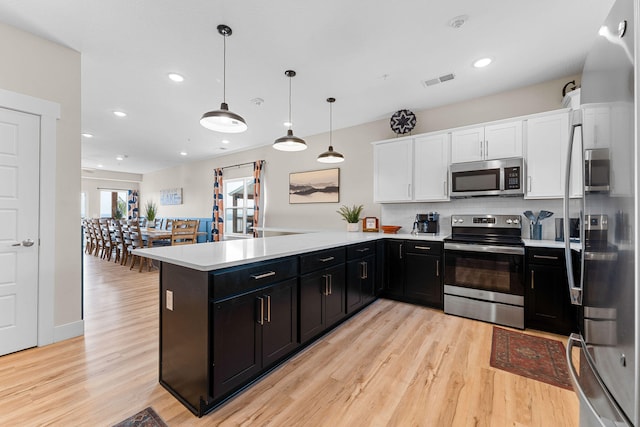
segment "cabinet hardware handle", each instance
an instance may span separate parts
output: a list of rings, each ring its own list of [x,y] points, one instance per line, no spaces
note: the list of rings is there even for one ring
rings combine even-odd
[[[423,246],[416,246],[414,247],[415,249],[430,250],[431,248],[432,247]]]
[[[330,274],[328,275],[329,283],[329,295],[332,295],[332,274]]]
[[[485,157],[487,158],[489,157],[488,148],[488,141],[489,140],[485,141]]]
[[[271,321],[271,299],[270,295],[268,295],[266,296],[267,302],[267,322],[270,323]]]
[[[261,325],[264,325],[264,299],[260,297],[258,297],[258,299],[260,302],[260,311],[258,323]]]
[[[318,259],[320,260],[318,261],[325,262],[331,261],[335,259],[335,257],[331,256],[330,257],[322,258]]]
[[[330,295],[329,294],[329,288],[328,275],[326,274],[322,275],[322,276],[324,280],[324,290],[323,294],[326,296]]]
[[[366,252],[370,250],[370,248],[368,247],[359,249],[355,250],[358,252]]]
[[[408,184],[408,196],[410,199],[411,195],[411,184]]]
[[[403,259],[402,253],[403,245],[404,244],[400,244],[399,247],[399,259]]]
[[[531,270],[531,288],[533,291],[534,287],[534,270]]]
[[[559,257],[555,256],[542,255],[538,255],[534,254],[533,257],[539,259],[557,260],[559,260]]]
[[[443,195],[446,196],[447,194],[447,181],[445,181],[447,180],[443,181],[443,190],[444,188]]]
[[[531,176],[527,176],[527,192],[531,192],[531,184],[532,180]]]
[[[368,277],[368,264],[365,260],[363,263],[363,267],[364,275],[363,279],[367,279]]]
[[[252,279],[257,280],[262,279],[268,277],[275,276],[276,274],[276,272],[274,271],[270,271],[265,273],[259,274],[255,274],[250,276]]]
[[[483,141],[481,141],[483,140],[479,141],[480,145],[480,157],[483,158]]]
[[[437,261],[436,259],[436,277],[439,277],[440,262],[439,258]]]

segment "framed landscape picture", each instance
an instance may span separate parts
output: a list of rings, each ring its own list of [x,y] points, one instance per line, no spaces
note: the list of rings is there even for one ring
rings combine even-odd
[[[304,172],[290,173],[289,178],[289,200],[290,204],[308,203],[335,203],[339,202],[339,167],[332,169],[327,169]]]

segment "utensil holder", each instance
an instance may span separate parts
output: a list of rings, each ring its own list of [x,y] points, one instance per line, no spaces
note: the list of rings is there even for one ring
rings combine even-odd
[[[541,240],[542,238],[542,224],[539,223],[537,224],[530,223],[530,239],[535,240]]]

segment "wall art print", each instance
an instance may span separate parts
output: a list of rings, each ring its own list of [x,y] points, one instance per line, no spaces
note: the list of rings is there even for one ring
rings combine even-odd
[[[304,172],[290,173],[289,178],[289,204],[314,203],[335,203],[339,202],[339,168],[318,170]]]
[[[178,205],[182,204],[182,188],[172,188],[168,189],[160,189],[160,205]]]

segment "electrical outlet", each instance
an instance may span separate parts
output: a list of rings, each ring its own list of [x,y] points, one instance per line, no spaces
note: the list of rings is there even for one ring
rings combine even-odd
[[[169,290],[167,290],[166,293],[166,307],[168,310],[173,311],[174,302],[173,297],[173,292]]]

